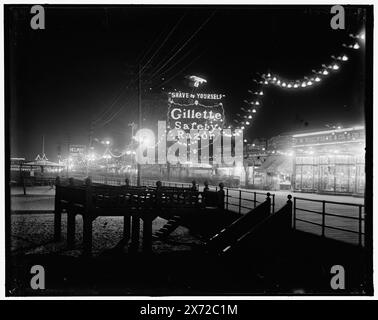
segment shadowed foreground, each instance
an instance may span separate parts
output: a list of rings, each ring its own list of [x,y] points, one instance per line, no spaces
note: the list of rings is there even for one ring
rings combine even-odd
[[[149,295],[214,295],[297,294],[366,294],[364,283],[365,266],[364,252],[358,247],[293,230],[283,238],[281,233],[274,236],[268,232],[253,237],[243,244],[221,256],[204,252],[201,245],[193,245],[191,250],[167,251],[148,255],[121,251],[114,249],[106,250],[94,257],[87,258],[64,255],[58,253],[34,254],[16,254],[11,261],[13,271],[8,284],[8,295]],[[46,271],[46,290],[37,291],[30,289],[30,268],[36,264],[43,265]],[[331,275],[330,270],[333,265],[342,265],[345,269],[345,290],[333,290],[330,286]]]

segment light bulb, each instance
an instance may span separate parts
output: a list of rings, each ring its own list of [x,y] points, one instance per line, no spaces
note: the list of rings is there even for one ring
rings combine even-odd
[[[347,61],[348,59],[349,58],[345,55],[343,55],[341,59],[343,61]]]
[[[353,49],[359,49],[360,47],[358,43],[356,43],[353,45]]]

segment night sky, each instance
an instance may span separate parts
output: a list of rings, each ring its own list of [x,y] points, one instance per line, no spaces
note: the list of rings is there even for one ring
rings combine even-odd
[[[271,137],[280,133],[313,129],[326,129],[326,125],[355,125],[364,123],[364,50],[346,51],[341,44],[349,41],[348,33],[358,33],[363,29],[364,10],[346,6],[346,30],[333,30],[330,26],[330,6],[306,7],[213,7],[209,6],[195,7],[112,7],[46,6],[46,30],[32,30],[29,25],[30,7],[8,7],[8,41],[5,48],[8,53],[8,78],[10,89],[10,128],[11,156],[32,159],[41,151],[41,136],[45,135],[45,149],[48,159],[56,161],[59,146],[64,154],[67,143],[87,145],[91,120],[97,120],[93,135],[97,139],[112,138],[115,148],[123,149],[130,139],[129,121],[137,121],[137,92],[134,80],[139,62],[142,66],[153,57],[146,67],[143,82],[143,98],[151,101],[164,90],[171,88],[182,88],[184,77],[193,74],[205,77],[208,82],[202,90],[226,94],[225,107],[228,122],[232,120],[243,105],[243,100],[252,98],[247,89],[254,91],[256,74],[270,72],[289,79],[312,75],[311,70],[332,62],[331,54],[347,53],[350,59],[343,67],[315,87],[291,91],[271,86],[266,90],[262,106],[245,135],[250,140],[256,137]],[[167,105],[156,103],[156,108],[148,120],[149,111],[144,113],[146,126],[155,125],[156,115],[165,120]],[[157,69],[186,43],[186,44],[162,70]]]

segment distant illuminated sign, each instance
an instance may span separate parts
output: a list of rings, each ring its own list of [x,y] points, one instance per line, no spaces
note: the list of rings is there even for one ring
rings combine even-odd
[[[86,146],[84,145],[70,145],[69,150],[70,154],[77,155],[84,154],[86,149]]]
[[[168,106],[168,113],[167,115],[169,128],[174,129],[180,129],[187,132],[191,130],[206,130],[211,132],[216,129],[222,129],[225,119],[224,111],[222,99],[226,96],[222,94],[210,93],[193,93],[177,91],[169,93]]]

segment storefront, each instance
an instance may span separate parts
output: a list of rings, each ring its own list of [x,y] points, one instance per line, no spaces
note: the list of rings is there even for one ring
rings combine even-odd
[[[364,127],[355,127],[333,130],[321,131],[294,135],[294,148],[295,152],[293,174],[294,177],[293,186],[294,191],[355,195],[364,195],[365,187],[365,131]]]
[[[280,155],[270,155],[263,159],[261,166],[256,166],[254,171],[254,175],[249,179],[249,182],[253,188],[265,190],[291,190],[291,185],[290,181],[292,173],[293,165],[292,161],[292,157],[288,156]]]

